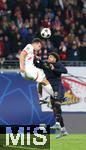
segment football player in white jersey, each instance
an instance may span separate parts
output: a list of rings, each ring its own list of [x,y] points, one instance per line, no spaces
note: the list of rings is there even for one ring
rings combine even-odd
[[[42,48],[42,42],[39,38],[35,38],[35,40],[34,38],[31,44],[27,44],[26,46],[22,51],[20,55],[20,60],[19,58],[20,64],[20,70],[22,77],[29,79],[31,79],[39,83],[45,84],[46,91],[51,94],[53,94],[52,88],[45,76],[44,71],[42,69],[38,68],[34,65],[34,53],[38,51]]]

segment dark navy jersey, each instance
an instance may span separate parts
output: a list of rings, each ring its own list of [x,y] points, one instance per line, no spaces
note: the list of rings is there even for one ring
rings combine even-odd
[[[45,74],[47,79],[51,85],[53,89],[54,92],[58,92],[58,99],[60,99],[60,100],[64,98],[64,94],[65,90],[63,85],[61,81],[61,76],[62,74],[66,74],[67,72],[67,70],[61,62],[59,61],[55,63],[51,63],[39,61],[37,61],[39,62],[35,61],[35,65],[40,68],[43,69],[43,70]],[[54,69],[52,70],[51,64],[52,65],[54,66]]]
[[[67,70],[61,62],[59,61],[55,63],[50,63],[46,62],[38,61],[39,62],[35,61],[35,65],[40,68],[43,69],[47,79],[48,80],[53,82],[57,82],[57,81],[61,80],[61,76],[62,74],[66,74],[67,72]],[[51,64],[54,66],[54,69],[52,70]]]

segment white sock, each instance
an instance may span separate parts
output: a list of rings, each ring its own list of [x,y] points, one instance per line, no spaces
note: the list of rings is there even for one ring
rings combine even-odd
[[[47,98],[47,101],[50,101],[50,95],[46,90],[43,85],[42,87],[42,98],[45,99]]]
[[[53,95],[53,90],[50,84],[49,84],[45,86],[43,86],[43,87],[49,95]]]
[[[24,79],[25,77],[25,72],[20,72],[21,75]]]
[[[67,128],[63,127],[62,126],[61,131],[66,131],[66,129]]]

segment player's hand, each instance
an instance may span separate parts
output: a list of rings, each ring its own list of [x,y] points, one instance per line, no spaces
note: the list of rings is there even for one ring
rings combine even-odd
[[[45,62],[44,61],[43,66],[48,69],[50,68],[49,63]]]
[[[36,56],[35,59],[40,61],[42,59],[38,56]]]
[[[55,68],[53,64],[50,64],[50,69],[52,70],[56,69]]]

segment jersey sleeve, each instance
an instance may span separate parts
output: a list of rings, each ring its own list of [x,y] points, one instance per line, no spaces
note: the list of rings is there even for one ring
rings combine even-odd
[[[32,53],[33,52],[33,48],[31,44],[30,44],[26,45],[26,46],[23,50],[24,52],[28,54],[28,53]]]

